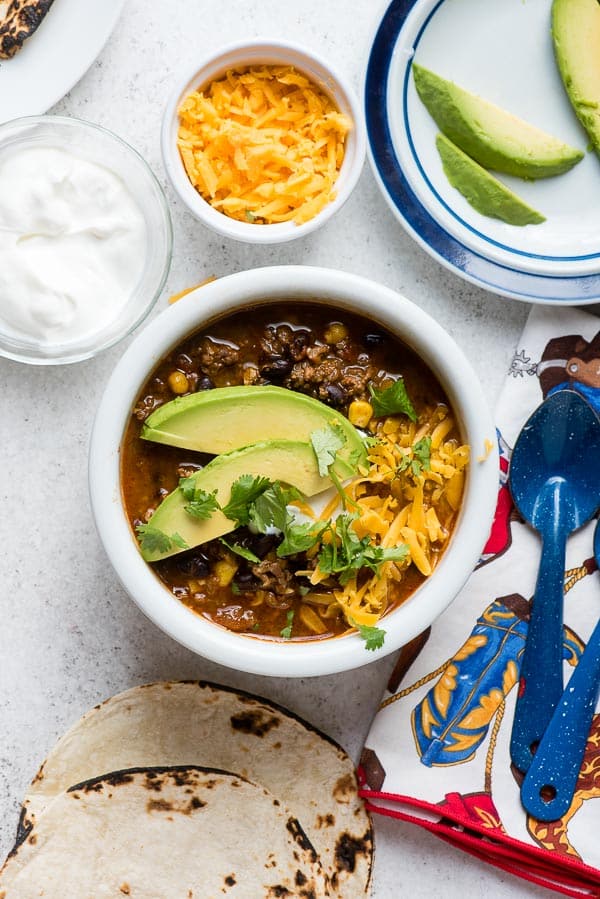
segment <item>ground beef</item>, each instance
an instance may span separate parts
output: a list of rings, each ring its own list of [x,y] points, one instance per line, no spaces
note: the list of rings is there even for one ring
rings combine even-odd
[[[292,578],[292,574],[285,564],[286,563],[279,560],[265,560],[252,566],[252,573],[260,582],[262,589],[269,591],[278,596],[282,596],[290,594],[294,592],[291,584]]]
[[[203,373],[211,377],[225,367],[229,367],[238,363],[240,356],[240,349],[224,343],[219,343],[214,341],[209,337],[204,337],[200,343],[199,348],[199,355],[200,365]]]
[[[295,364],[285,384],[289,388],[309,394],[333,406],[340,406],[353,399],[368,399],[367,384],[376,377],[377,373],[373,366],[349,366],[336,356],[328,355],[315,365],[308,358]]]
[[[263,336],[260,340],[261,362],[265,364],[281,359],[297,361],[303,358],[310,343],[311,334],[308,330],[302,329],[295,330],[286,325],[266,326]]]

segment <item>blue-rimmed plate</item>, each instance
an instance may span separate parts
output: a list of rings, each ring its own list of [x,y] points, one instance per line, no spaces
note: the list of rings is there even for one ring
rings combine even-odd
[[[600,160],[591,152],[566,175],[532,182],[501,175],[502,181],[547,218],[543,224],[518,227],[478,214],[446,180],[435,145],[436,126],[417,96],[411,73],[412,60],[497,104],[583,151],[588,141],[569,104],[554,61],[550,27],[550,2],[541,0],[392,0],[376,33],[369,60],[365,86],[365,109],[371,162],[379,184],[397,218],[424,249],[444,265],[471,282],[502,295],[531,302],[563,304],[594,303],[600,301],[600,201]]]

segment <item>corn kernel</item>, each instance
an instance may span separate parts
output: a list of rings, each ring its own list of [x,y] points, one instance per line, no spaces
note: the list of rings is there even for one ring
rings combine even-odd
[[[324,334],[325,342],[330,345],[335,344],[348,337],[348,331],[345,325],[340,322],[333,322],[328,327]]]
[[[225,587],[230,584],[237,570],[237,563],[229,560],[222,560],[215,563],[213,571],[218,581],[220,586]]]
[[[174,394],[178,395],[185,394],[189,389],[189,383],[187,377],[183,372],[176,370],[169,375],[167,380],[169,387]]]
[[[373,415],[373,410],[371,404],[365,401],[355,400],[350,405],[348,411],[348,418],[353,425],[363,428],[367,426]]]

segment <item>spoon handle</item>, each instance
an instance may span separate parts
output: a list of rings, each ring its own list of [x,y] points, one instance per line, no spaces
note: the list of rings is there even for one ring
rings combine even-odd
[[[573,673],[529,768],[521,788],[521,800],[526,810],[537,819],[544,821],[556,820],[567,812],[571,804],[582,762],[600,687],[600,622],[595,628],[580,660]]]
[[[513,764],[521,771],[526,772],[530,766],[533,754],[542,737],[562,694],[563,688],[562,661],[563,633],[563,600],[566,534],[562,528],[553,528],[542,535],[542,553],[525,645],[521,661],[519,687],[511,738],[510,753]]]

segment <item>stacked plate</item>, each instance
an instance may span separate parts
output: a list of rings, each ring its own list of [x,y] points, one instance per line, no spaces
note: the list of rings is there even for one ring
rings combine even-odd
[[[436,126],[417,96],[411,73],[412,60],[509,111],[583,151],[588,141],[569,103],[554,60],[550,26],[550,8],[546,0],[491,0],[483,5],[477,0],[393,0],[384,16],[373,42],[366,76],[365,107],[371,161],[375,175],[392,211],[418,243],[441,263],[469,281],[494,292],[533,303],[584,304],[600,301],[600,204],[593,199],[600,194],[600,162],[592,152],[567,174],[530,183],[505,175],[501,179],[525,201],[547,216],[544,224],[516,227],[477,213],[447,181],[435,145]]]

